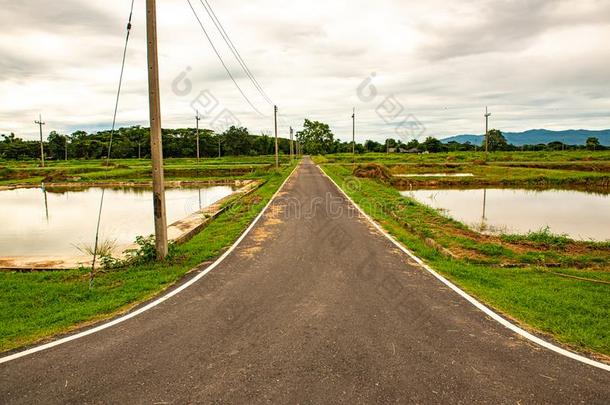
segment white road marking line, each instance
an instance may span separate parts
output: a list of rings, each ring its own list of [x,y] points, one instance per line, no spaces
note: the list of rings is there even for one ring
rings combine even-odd
[[[227,251],[226,251],[213,263],[190,280],[174,290],[142,307],[125,315],[108,322],[76,334],[72,335],[44,344],[0,358],[0,364],[4,363],[42,351],[93,334],[123,322],[147,311],[181,292],[196,282],[219,265],[228,256],[236,249],[241,242],[249,233],[264,214],[282,189],[295,172],[300,165],[300,162],[292,171],[280,186],[263,209],[248,227]]]
[[[422,267],[443,283],[491,318],[512,331],[529,340],[547,349],[585,364],[590,365],[610,372],[610,365],[597,361],[567,350],[544,340],[538,337],[510,322],[480,302],[439,274],[387,232],[374,220],[359,207],[337,184],[333,179],[329,176],[317,165],[316,166],[323,175],[329,179],[335,186],[359,211],[380,232],[395,245],[414,260]]]

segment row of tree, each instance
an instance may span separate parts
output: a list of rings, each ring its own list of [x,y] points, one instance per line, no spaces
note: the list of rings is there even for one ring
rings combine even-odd
[[[275,150],[275,138],[264,134],[257,136],[251,135],[245,127],[232,127],[221,134],[215,134],[212,130],[203,129],[199,131],[199,145],[201,157],[252,155],[266,155],[273,154]],[[52,131],[43,143],[46,159],[62,160],[67,156],[72,159],[98,159],[107,156],[111,131],[102,131],[95,133],[80,131],[67,135]],[[111,158],[148,158],[150,154],[149,128],[134,126],[116,130],[112,137]],[[164,157],[196,157],[197,143],[196,129],[166,129],[162,130]],[[24,140],[11,134],[9,135],[0,135],[0,158],[14,160],[40,158],[40,141]],[[280,153],[290,154],[290,140],[280,137],[278,143]]]
[[[356,153],[373,152],[427,152],[431,153],[455,151],[476,151],[485,149],[485,141],[480,145],[476,145],[469,142],[461,143],[453,141],[445,143],[435,137],[427,137],[423,142],[415,139],[405,142],[391,138],[382,143],[367,139],[363,144],[357,144],[353,147]],[[315,121],[305,119],[304,130],[297,132],[297,138],[303,146],[304,153],[311,154],[322,154],[352,152],[352,143],[336,140],[328,125]],[[525,150],[529,151],[552,150],[603,150],[608,149],[600,144],[599,139],[592,137],[586,140],[586,145],[567,145],[560,142],[552,142],[548,144],[543,144],[516,146],[508,143],[501,131],[496,129],[489,130],[487,147],[489,151],[518,151]]]
[[[422,152],[473,151],[485,149],[485,144],[479,145],[454,142],[444,143],[435,137],[429,137],[421,142],[415,139],[405,142],[394,139],[388,139],[383,143],[370,140],[355,145],[335,139],[334,135],[327,124],[305,119],[303,129],[295,134],[303,153],[311,155],[352,152],[352,147],[356,153],[375,152]],[[200,157],[252,155],[269,155],[275,152],[275,138],[267,135],[251,135],[246,127],[231,127],[221,134],[215,134],[212,130],[202,129],[199,133]],[[67,136],[53,130],[43,144],[46,158],[59,160],[67,156],[72,159],[98,159],[107,156],[111,131],[102,131],[95,133],[79,131]],[[150,154],[149,128],[137,126],[121,128],[113,133],[111,156],[115,158],[148,158]],[[516,146],[508,144],[501,131],[494,129],[489,132],[488,143],[488,151],[503,151],[576,150],[580,149],[603,150],[607,148],[600,144],[598,138],[589,138],[585,145],[566,145],[560,142],[552,142],[547,144]],[[197,148],[196,130],[191,128],[184,129],[164,129],[162,133],[164,157],[195,157]],[[0,135],[0,158],[12,160],[40,158],[40,142],[21,139],[10,133],[10,135]],[[290,154],[290,139],[279,138],[279,153]]]

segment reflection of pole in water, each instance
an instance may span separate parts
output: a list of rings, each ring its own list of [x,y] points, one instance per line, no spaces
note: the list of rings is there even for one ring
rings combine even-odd
[[[483,207],[481,225],[481,229],[485,229],[486,211],[486,189],[484,189],[483,198]]]
[[[199,210],[203,209],[202,208],[201,195],[201,188],[198,189],[199,201]]]
[[[45,210],[47,224],[49,221],[48,203],[47,198],[47,193],[43,182],[42,184],[41,182],[41,188],[43,192],[44,198]]]

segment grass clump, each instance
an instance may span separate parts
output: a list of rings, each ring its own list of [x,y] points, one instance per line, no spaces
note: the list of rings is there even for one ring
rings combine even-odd
[[[507,242],[519,243],[520,242],[531,242],[542,245],[549,246],[563,247],[572,241],[566,234],[553,234],[548,226],[535,231],[531,231],[524,235],[519,235],[509,234],[501,235],[501,239]]]

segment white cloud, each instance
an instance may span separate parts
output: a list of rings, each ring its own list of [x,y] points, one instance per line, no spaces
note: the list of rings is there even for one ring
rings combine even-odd
[[[252,72],[281,110],[280,130],[286,134],[287,125],[300,126],[304,117],[327,121],[341,139],[349,140],[351,107],[355,105],[358,112],[358,141],[396,136],[391,125],[386,124],[374,111],[385,97],[392,95],[404,106],[403,116],[413,115],[426,126],[425,135],[443,136],[461,133],[481,133],[483,107],[488,104],[492,110],[492,126],[508,131],[545,127],[553,129],[610,127],[610,70],[606,66],[610,56],[610,7],[607,2],[591,0],[574,1],[450,1],[430,0],[425,2],[383,1],[270,1],[209,0]],[[106,128],[110,125],[130,0],[112,0],[94,3],[83,0],[72,0],[51,4],[33,0],[17,2],[2,0],[0,51],[0,133],[14,132],[21,137],[36,138],[34,120],[40,111],[47,122],[46,130],[70,131],[79,128]],[[253,133],[272,130],[272,108],[260,97],[239,68],[197,0],[192,0],[228,65],[251,101],[268,116],[260,117],[249,108],[226,75],[206,41],[185,0],[170,0],[158,3],[159,46],[163,123],[167,128],[194,125],[189,103],[199,91],[207,89]],[[144,1],[137,0],[118,120],[122,124],[148,123]],[[358,100],[355,88],[373,72],[377,72],[374,82],[379,94],[371,103]],[[173,79],[188,67],[194,91],[188,96],[178,97],[171,89]]]

